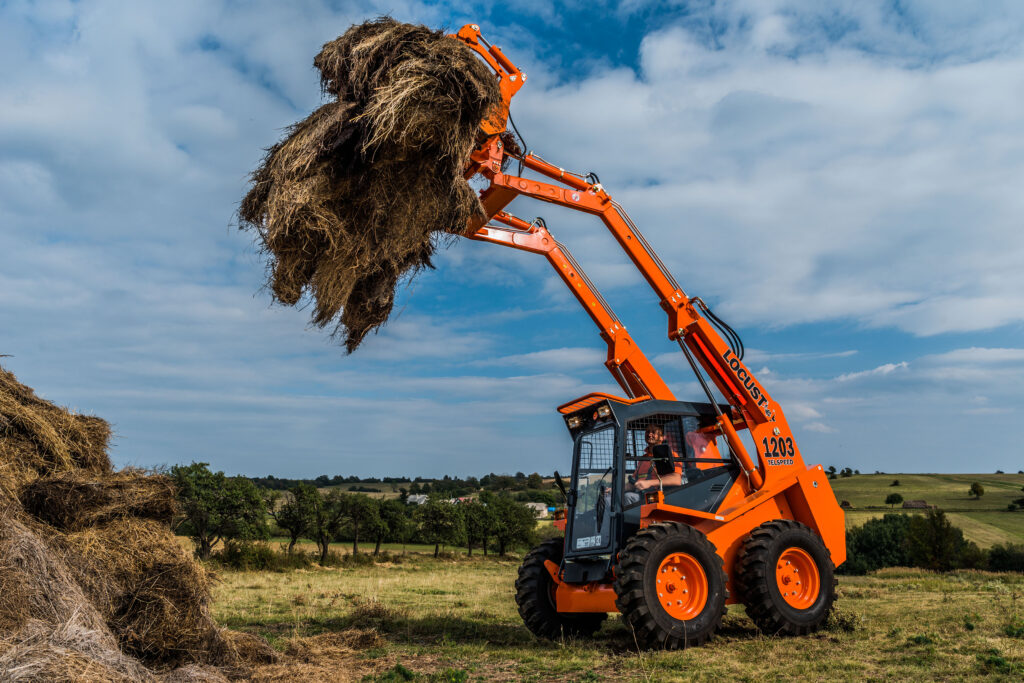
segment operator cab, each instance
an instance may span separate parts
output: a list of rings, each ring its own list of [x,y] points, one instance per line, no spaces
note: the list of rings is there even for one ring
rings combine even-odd
[[[605,394],[592,394],[560,407],[574,443],[572,475],[569,481],[565,549],[562,565],[562,580],[578,584],[605,579],[616,549],[640,529],[641,506],[663,494],[664,504],[704,512],[715,512],[742,471],[730,455],[725,440],[710,433],[714,429],[716,413],[712,404],[648,399],[624,399]]]

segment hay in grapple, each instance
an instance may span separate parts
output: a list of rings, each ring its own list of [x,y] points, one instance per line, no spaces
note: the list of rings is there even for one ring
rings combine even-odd
[[[231,633],[217,626],[209,614],[210,578],[200,564],[178,543],[169,526],[176,504],[169,479],[132,470],[114,472],[106,451],[111,427],[100,418],[74,414],[41,398],[0,367],[0,559],[0,680],[149,681],[219,681],[248,676],[247,664],[272,661],[276,654],[258,637]]]
[[[284,139],[269,149],[259,168],[252,175],[252,185],[239,210],[242,227],[254,230],[267,257],[269,287],[277,301],[292,306],[307,296],[312,300],[312,322],[320,327],[331,327],[351,353],[369,332],[383,324],[390,315],[399,281],[430,265],[438,237],[463,232],[469,219],[483,211],[478,198],[462,174],[481,121],[500,100],[497,78],[466,46],[441,32],[384,18],[351,27],[344,35],[325,45],[313,62],[320,72],[323,91],[335,97],[289,129]]]

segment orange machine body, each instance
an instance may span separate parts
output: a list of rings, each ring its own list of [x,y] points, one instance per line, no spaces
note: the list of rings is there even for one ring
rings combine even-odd
[[[479,194],[486,216],[466,226],[465,237],[544,255],[596,325],[608,349],[605,364],[627,397],[590,394],[558,408],[565,416],[607,399],[627,405],[676,397],[565,247],[554,238],[542,220],[525,221],[504,210],[515,197],[526,197],[597,216],[653,290],[668,318],[668,336],[687,356],[703,384],[703,371],[729,404],[704,431],[710,436],[723,436],[743,475],[736,479],[716,513],[674,507],[657,498],[642,506],[642,527],[660,521],[682,521],[702,531],[722,555],[727,574],[745,537],[760,524],[775,519],[795,519],[820,535],[837,566],[846,559],[844,516],[820,465],[806,466],[783,410],[709,320],[710,311],[699,297],[688,297],[621,206],[613,200],[594,175],[580,176],[550,163],[529,151],[511,154],[502,141],[511,99],[527,78],[502,52],[482,39],[477,25],[468,25],[452,36],[476,51],[497,73],[503,100],[480,126],[486,138],[472,153],[464,174],[468,177],[480,175],[489,183]],[[608,579],[581,584],[564,582],[555,567],[549,567],[555,582],[559,612],[615,612],[614,594]],[[504,172],[509,160],[541,177],[529,178]],[[755,450],[753,457],[739,434],[746,429]]]

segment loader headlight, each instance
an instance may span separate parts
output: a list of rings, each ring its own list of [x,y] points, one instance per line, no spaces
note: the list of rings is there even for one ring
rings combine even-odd
[[[567,422],[569,429],[575,429],[581,426],[582,422],[582,418],[578,416],[573,416],[568,418]]]
[[[610,416],[611,412],[610,407],[606,404],[599,406],[597,412],[598,417],[602,418],[606,418]]]

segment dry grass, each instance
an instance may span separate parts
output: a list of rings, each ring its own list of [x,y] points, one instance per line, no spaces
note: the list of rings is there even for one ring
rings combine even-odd
[[[1024,576],[971,571],[940,575],[920,570],[885,570],[868,577],[841,577],[838,617],[827,630],[805,638],[778,638],[761,636],[739,606],[732,606],[719,635],[705,647],[674,653],[637,653],[632,638],[618,620],[610,620],[594,641],[551,643],[536,641],[523,626],[512,600],[516,561],[437,561],[425,556],[398,565],[276,574],[256,572],[227,572],[215,592],[214,615],[220,623],[267,635],[285,655],[281,663],[255,669],[256,680],[288,680],[290,675],[312,681],[373,679],[394,674],[398,665],[424,680],[524,680],[545,681],[628,680],[632,681],[737,680],[891,680],[1010,679],[1024,674],[1024,638],[1008,636],[1007,627],[1024,617]]]

